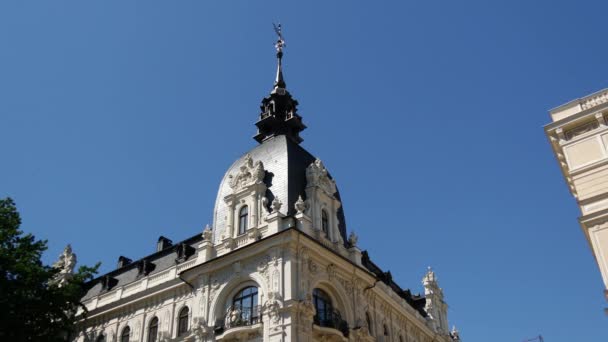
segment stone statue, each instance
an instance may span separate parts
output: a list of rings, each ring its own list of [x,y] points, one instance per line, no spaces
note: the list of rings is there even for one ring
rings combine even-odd
[[[73,275],[74,269],[77,262],[76,256],[73,252],[70,244],[68,244],[60,255],[58,259],[52,266],[54,268],[58,270],[58,272],[55,276],[51,283],[56,285],[60,287],[66,284]]]
[[[355,233],[354,231],[352,232],[351,232],[348,238],[348,242],[350,247],[354,247],[356,246],[358,241],[358,237]]]

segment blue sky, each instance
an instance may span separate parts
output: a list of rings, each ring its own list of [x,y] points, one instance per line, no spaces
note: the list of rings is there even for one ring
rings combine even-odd
[[[578,210],[563,179],[542,128],[549,121],[548,110],[568,101],[607,87],[606,1],[397,1],[393,2],[263,1],[7,1],[0,3],[0,143],[4,149],[0,174],[0,197],[13,196],[22,214],[24,229],[50,241],[46,261],[50,263],[69,242],[83,264],[102,262],[102,271],[112,270],[119,255],[137,258],[153,252],[159,234],[177,241],[197,233],[211,219],[218,183],[232,161],[256,144],[252,138],[260,100],[269,92],[275,74],[272,21],[282,21],[287,45],[284,62],[287,86],[300,103],[300,112],[308,129],[303,132],[304,147],[321,158],[338,181],[344,203],[348,229],[358,232],[360,245],[404,287],[421,292],[420,280],[429,264],[435,268],[450,307],[449,320],[460,328],[464,341],[519,341],[542,334],[546,341],[607,341],[601,276],[577,222]]]

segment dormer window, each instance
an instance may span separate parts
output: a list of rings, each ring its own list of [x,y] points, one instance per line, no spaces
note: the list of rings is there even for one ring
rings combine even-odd
[[[327,235],[328,235],[329,229],[329,221],[327,211],[323,209],[321,213],[321,223],[322,231]]]
[[[238,234],[240,235],[245,233],[248,228],[248,206],[245,205],[240,209],[239,214],[239,227]]]

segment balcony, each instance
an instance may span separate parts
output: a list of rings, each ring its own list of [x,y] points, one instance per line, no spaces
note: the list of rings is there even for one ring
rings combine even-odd
[[[348,323],[342,319],[340,313],[334,309],[333,311],[327,312],[320,314],[315,315],[313,320],[316,330],[319,335],[332,335],[336,335],[337,332],[341,333],[344,340],[348,339],[349,334],[349,330]]]
[[[262,322],[261,307],[260,305],[252,307],[245,307],[231,306],[227,311],[223,319],[218,320],[215,325],[214,330],[216,334],[216,340],[239,338],[249,338],[257,334],[262,334]]]

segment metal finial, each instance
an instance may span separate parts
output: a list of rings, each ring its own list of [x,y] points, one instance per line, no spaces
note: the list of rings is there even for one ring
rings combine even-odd
[[[275,42],[275,47],[277,51],[277,55],[282,55],[282,50],[284,49],[282,48],[286,46],[284,39],[282,35],[282,28],[280,22],[278,25],[273,23],[273,26],[274,30],[278,37],[276,44]],[[281,56],[278,57],[281,58]]]
[[[278,60],[277,72],[274,85],[275,89],[280,88],[284,89],[286,86],[283,76],[282,69],[282,65],[283,49],[286,45],[282,35],[282,28],[280,23],[277,25],[273,23],[274,30],[278,37],[276,44],[275,42],[275,47],[277,51],[276,55]]]

